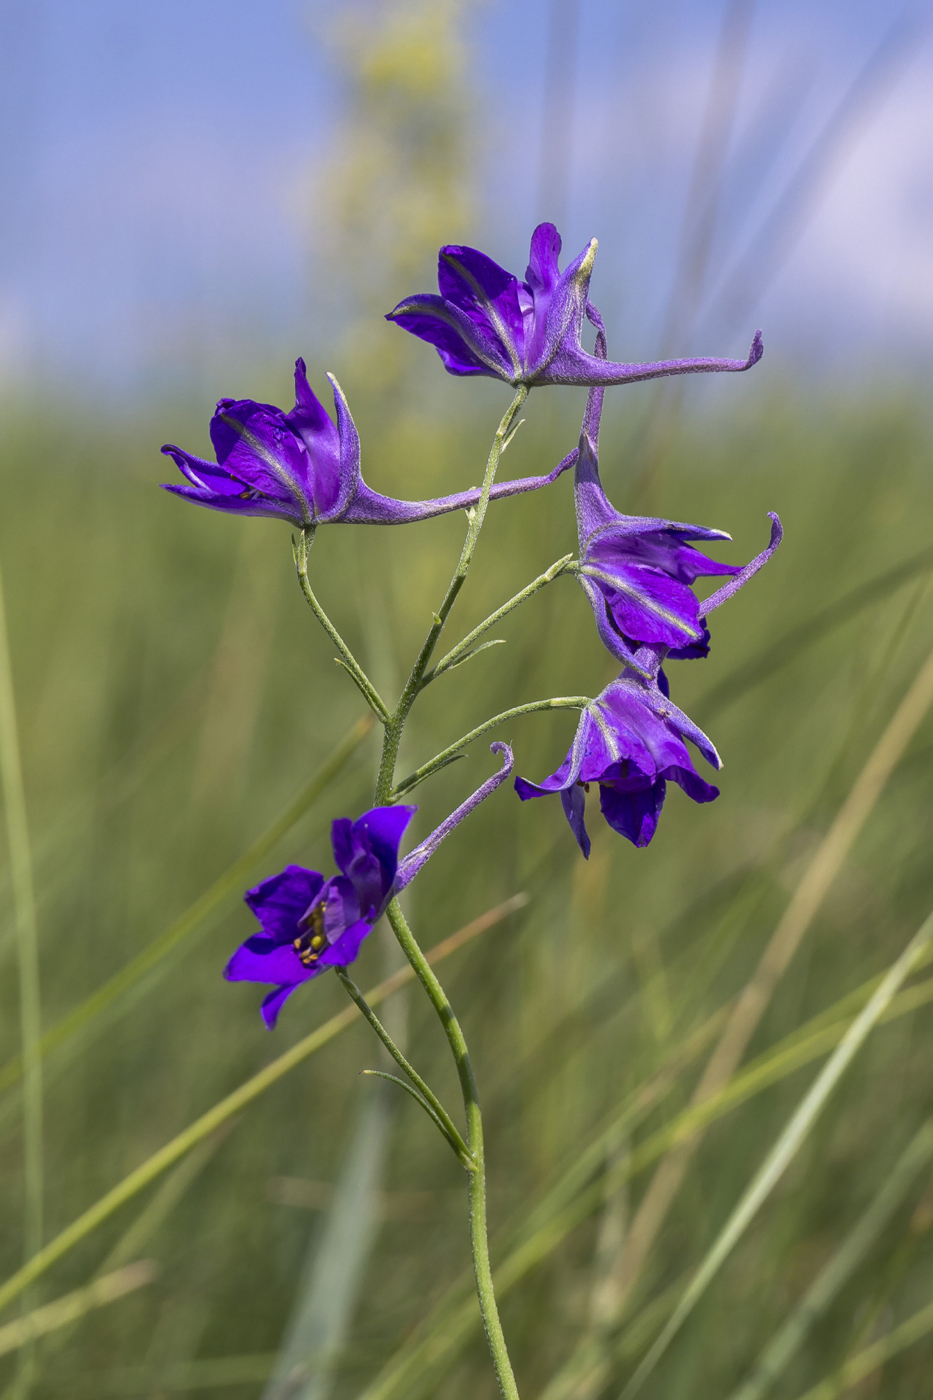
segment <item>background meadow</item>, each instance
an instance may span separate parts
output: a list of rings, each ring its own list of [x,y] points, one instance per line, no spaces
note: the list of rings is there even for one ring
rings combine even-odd
[[[424,870],[405,903],[423,946],[429,947],[493,911],[441,972],[476,1058],[487,1125],[492,1238],[505,1326],[523,1395],[543,1400],[617,1400],[773,1144],[873,987],[932,910],[933,719],[921,705],[836,872],[825,840],[933,647],[931,427],[923,377],[929,364],[930,232],[921,135],[908,169],[897,135],[915,115],[929,32],[919,10],[891,28],[860,6],[845,41],[825,57],[843,10],[830,4],[800,27],[795,6],[662,6],[654,23],[614,7],[555,1],[536,30],[528,6],[345,5],[329,20],[277,10],[268,27],[288,31],[281,85],[255,6],[238,5],[211,52],[207,4],[189,26],[170,7],[111,30],[106,5],[87,5],[75,45],[115,73],[109,107],[89,80],[72,91],[77,159],[108,228],[95,241],[77,180],[70,246],[75,264],[62,270],[50,211],[56,165],[68,152],[37,139],[19,177],[20,243],[9,232],[0,557],[28,826],[16,803],[8,718],[3,732],[7,842],[0,865],[2,1278],[227,1095],[345,1008],[332,978],[297,993],[272,1037],[263,1031],[257,990],[219,977],[229,952],[251,929],[240,895],[288,860],[330,870],[329,822],[370,802],[377,736],[295,587],[286,527],[192,510],[157,490],[172,468],[157,454],[164,441],[206,451],[212,400],[223,392],[286,404],[292,358],[304,352],[318,389],[332,368],[348,391],[373,488],[406,498],[440,494],[478,481],[505,391],[489,383],[453,383],[429,351],[379,319],[402,295],[432,285],[436,247],[467,237],[519,271],[536,215],[562,222],[568,254],[595,230],[602,244],[592,291],[609,322],[610,353],[739,352],[761,318],[768,354],[751,376],[607,395],[601,458],[607,492],[620,509],[655,513],[729,529],[720,557],[744,563],[780,512],[786,542],[767,569],[714,622],[711,658],[671,667],[674,699],[710,733],[723,755],[722,797],[697,809],[675,788],[656,838],[637,852],[600,823],[594,808],[589,862],[579,856],[556,801],[521,804],[505,789],[476,813]],[[373,1036],[352,1023],[178,1156],[65,1252],[0,1319],[0,1364],[7,1396],[491,1397],[496,1393],[472,1298],[460,1172],[407,1097],[358,1072],[380,1064]],[[642,1391],[648,1397],[926,1397],[933,1342],[932,983],[920,968],[872,1032],[782,1179],[710,1285]],[[321,600],[380,686],[398,688],[442,593],[463,538],[456,516],[397,530],[320,530],[310,570]],[[506,642],[437,684],[414,711],[401,768],[414,768],[487,715],[548,694],[594,693],[612,677],[586,602],[569,579],[557,581],[494,633]],[[491,509],[473,572],[449,628],[452,641],[574,545],[570,481]],[[766,1000],[740,1060],[699,1114],[690,1103],[729,1012],[812,871],[830,871],[799,946]],[[3,11],[7,45],[35,66],[18,122],[52,133],[68,113],[47,95],[67,34],[57,7]],[[534,393],[505,459],[505,476],[547,470],[576,443],[583,393]],[[200,116],[228,59],[255,43],[258,94],[224,96],[238,156],[186,209],[216,133]],[[434,1014],[411,989],[384,1004],[397,1037],[442,1098],[456,1096]],[[424,834],[492,770],[483,741],[418,791],[415,838]],[[494,736],[515,744],[517,772],[539,779],[565,752],[573,717],[527,715]],[[146,180],[100,187],[87,150],[116,183],[123,103],[150,123]],[[41,1083],[18,968],[29,964],[34,886],[42,1035]],[[358,969],[365,988],[399,967],[387,933],[369,939]],[[176,100],[203,75],[185,122],[160,124],[152,93]],[[71,1311],[43,1315],[41,1337],[19,1319],[77,1292]],[[890,215],[893,186],[871,183],[897,169],[904,218]],[[305,165],[293,176],[299,108]],[[48,231],[28,256],[30,218]]]

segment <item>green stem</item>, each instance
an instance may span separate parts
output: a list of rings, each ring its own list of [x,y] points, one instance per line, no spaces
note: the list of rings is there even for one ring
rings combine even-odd
[[[474,1166],[469,1176],[469,1203],[471,1240],[475,1280],[486,1336],[503,1400],[520,1400],[496,1304],[488,1246],[486,1218],[486,1191],[483,1128],[476,1081],[463,1032],[442,987],[410,930],[396,898],[388,906],[387,917],[408,960],[435,1008],[448,1040],[456,1066],[462,1094],[467,1127],[467,1147]]]
[[[483,1129],[475,1078],[463,1034],[444,992],[409,928],[396,898],[392,900],[386,912],[395,935],[439,1016],[456,1063],[467,1126],[466,1146],[472,1169],[469,1174],[469,1197],[471,1240],[476,1286],[490,1352],[504,1400],[519,1400],[495,1300],[487,1239]],[[466,579],[486,513],[498,465],[509,438],[513,421],[530,390],[521,384],[497,427],[488,458],[478,505],[468,512],[469,524],[457,567],[394,711],[385,721],[382,753],[375,794],[376,806],[392,801],[394,777],[400,741],[407,717],[424,683],[427,667],[454,603]],[[500,715],[454,746],[454,750],[506,717]],[[551,701],[507,712],[514,714],[555,705]]]
[[[396,797],[410,790],[447,763],[463,748],[496,726],[510,719],[529,713],[559,709],[583,709],[592,702],[588,697],[574,696],[570,697],[555,697],[514,707],[487,720],[454,743],[412,773],[393,789],[390,796]]]
[[[426,669],[453,605],[466,579],[486,513],[499,462],[508,438],[512,422],[528,395],[528,386],[520,385],[497,428],[488,457],[479,501],[468,513],[469,525],[459,561],[444,598],[416,660],[394,713],[386,718],[383,751],[376,786],[375,801],[377,805],[387,802],[391,793],[400,740],[406,719],[421,688]]]
[[[477,639],[521,604],[549,583],[566,572],[573,559],[573,555],[568,555],[557,561],[546,571],[486,618],[449,652],[429,671],[425,674],[421,683],[423,688],[459,662]]]
[[[389,710],[314,595],[308,576],[308,558],[315,531],[315,526],[306,526],[301,531],[295,544],[295,562],[300,585],[305,598],[320,623],[341,654],[341,663],[346,669],[381,722],[386,725],[390,718]]]
[[[467,1170],[472,1171],[474,1166],[468,1147],[452,1119],[435,1094],[406,1058],[368,1004],[363,994],[347,973],[345,968],[335,967],[336,975],[392,1057],[418,1090],[420,1095],[430,1107],[442,1131]]]

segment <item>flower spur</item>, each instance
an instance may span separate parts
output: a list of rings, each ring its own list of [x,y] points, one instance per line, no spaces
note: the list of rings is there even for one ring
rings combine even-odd
[[[298,358],[295,369],[295,407],[287,413],[275,407],[250,400],[220,399],[209,428],[217,460],[213,463],[166,444],[161,452],[172,457],[188,484],[168,484],[163,488],[191,502],[232,514],[281,518],[300,528],[333,523],[404,524],[475,506],[481,496],[479,487],[427,501],[397,500],[372,491],[361,478],[360,440],[345,397],[334,376],[328,375],[334,394],[336,425],[309,386],[304,361]],[[549,474],[495,484],[490,494],[494,500],[541,488],[554,480],[576,461],[576,448]]]
[[[529,262],[523,282],[478,250],[458,244],[440,248],[438,267],[439,295],[416,294],[400,302],[385,318],[434,345],[448,371],[457,376],[486,375],[515,385],[616,385],[675,375],[708,372],[742,372],[757,363],[763,352],[760,332],[756,334],[746,359],[698,358],[639,363],[615,363],[586,352],[581,339],[584,316],[595,319],[587,296],[598,243],[594,238],[562,274],[559,269],[560,237],[553,224],[541,223],[532,234]]]

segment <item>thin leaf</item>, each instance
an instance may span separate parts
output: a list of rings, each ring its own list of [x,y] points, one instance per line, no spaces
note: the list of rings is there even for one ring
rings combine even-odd
[[[426,1098],[411,1084],[396,1076],[383,1071],[373,1070],[364,1070],[360,1073],[367,1077],[376,1077],[398,1085],[419,1104],[450,1145],[459,1158],[461,1154],[461,1149],[449,1133],[441,1119]]]
[[[445,668],[445,673],[447,673],[479,655],[486,650],[493,647],[506,644],[505,639],[493,639],[484,643],[477,647],[467,651],[458,657]]]

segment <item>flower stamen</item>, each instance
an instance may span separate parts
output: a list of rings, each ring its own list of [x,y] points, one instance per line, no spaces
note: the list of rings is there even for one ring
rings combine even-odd
[[[307,931],[293,941],[293,946],[303,966],[310,967],[316,963],[324,949],[327,941],[323,929],[323,919],[327,901],[319,901],[299,922],[299,927],[304,927]]]

